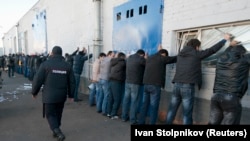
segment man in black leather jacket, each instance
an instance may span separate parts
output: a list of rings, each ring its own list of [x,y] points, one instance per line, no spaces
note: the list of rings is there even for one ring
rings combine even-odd
[[[242,109],[241,103],[241,99],[247,91],[248,87],[249,70],[250,64],[250,54],[246,54],[247,50],[241,45],[233,45],[229,46],[219,58],[217,62],[215,79],[213,93],[214,93],[211,99],[210,110],[209,124],[217,125],[222,124],[231,125],[240,124],[241,115]]]
[[[44,116],[46,116],[48,122],[51,130],[52,130],[53,134],[53,136],[58,138],[59,141],[63,141],[65,138],[64,134],[61,132],[60,128],[62,115],[65,101],[66,101],[67,97],[72,101],[73,101],[75,86],[75,79],[73,71],[71,65],[66,62],[65,61],[62,55],[62,51],[61,47],[57,46],[55,46],[52,50],[52,54],[53,55],[49,56],[48,60],[42,63],[34,77],[34,79],[32,83],[32,95],[35,99],[40,90],[43,85],[42,91],[43,113]]]

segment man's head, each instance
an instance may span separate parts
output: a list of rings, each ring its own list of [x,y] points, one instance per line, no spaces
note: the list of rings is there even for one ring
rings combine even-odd
[[[111,58],[113,58],[115,56],[115,52],[113,51],[108,51],[107,56]]]
[[[102,59],[106,57],[106,54],[102,52],[101,52],[98,57],[98,58],[102,60]]]
[[[158,52],[163,56],[168,56],[168,51],[165,49],[160,49]]]
[[[125,59],[126,57],[126,56],[123,52],[119,52],[117,56],[118,58],[122,58]]]
[[[232,52],[236,52],[240,54],[241,55],[245,54],[247,51],[248,50],[244,49],[246,48],[241,45],[235,45],[237,46],[233,46],[231,49]]]
[[[234,41],[233,39],[230,43],[230,46],[236,46],[240,44],[241,42],[234,39]]]
[[[54,46],[52,50],[52,55],[62,55],[62,48],[59,46]]]
[[[136,53],[141,56],[144,57],[145,55],[145,51],[141,49],[139,49]]]
[[[197,50],[200,48],[201,42],[197,39],[191,39],[187,42],[187,46],[190,46]]]

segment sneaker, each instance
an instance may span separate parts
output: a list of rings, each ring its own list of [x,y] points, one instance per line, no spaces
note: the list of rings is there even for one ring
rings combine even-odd
[[[119,117],[118,116],[114,116],[110,119],[119,119]]]
[[[108,115],[106,116],[110,118],[112,116],[110,114],[106,114]]]

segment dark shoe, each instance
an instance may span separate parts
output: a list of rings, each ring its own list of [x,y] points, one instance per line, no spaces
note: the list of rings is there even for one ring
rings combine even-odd
[[[138,123],[137,122],[133,122],[133,123],[130,124],[132,125],[138,125]]]
[[[90,107],[92,107],[96,106],[96,104],[90,104]]]
[[[59,128],[55,128],[53,131],[53,137],[57,137],[58,141],[63,141],[65,138],[65,136]]]
[[[81,99],[78,99],[74,100],[74,102],[79,102],[83,100]]]
[[[127,122],[129,120],[127,119],[122,119],[123,122]]]

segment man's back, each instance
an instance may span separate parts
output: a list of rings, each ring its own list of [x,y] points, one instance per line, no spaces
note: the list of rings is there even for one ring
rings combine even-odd
[[[43,63],[41,65],[33,81],[33,86],[32,93],[37,93],[38,87],[39,89],[42,84],[44,84],[43,93],[43,102],[46,103],[51,103],[64,102],[67,97],[67,93],[71,98],[73,97],[74,89],[74,84],[75,86],[73,71],[70,65],[64,61],[63,57],[59,56],[53,56]]]
[[[126,81],[127,83],[138,84],[142,84],[144,71],[145,67],[145,65],[146,61],[144,57],[141,57],[141,56],[137,54],[134,54],[132,55],[127,58],[126,65]]]
[[[110,64],[111,58],[110,57],[106,57],[101,61],[100,68],[100,79],[108,80],[109,79],[110,69]]]
[[[248,85],[248,81],[250,62],[250,54],[245,54],[246,51],[240,52],[244,50],[242,46],[237,46],[235,47],[229,47],[229,49],[224,52],[220,57],[217,62],[216,69],[216,74],[214,88],[214,93],[225,93],[236,94],[240,97],[242,97],[245,93],[247,89]]]

